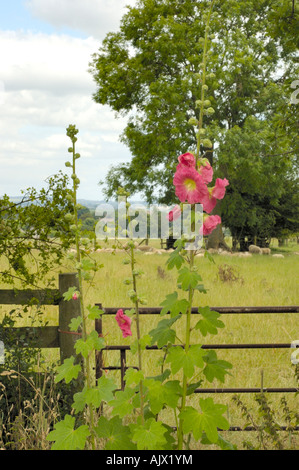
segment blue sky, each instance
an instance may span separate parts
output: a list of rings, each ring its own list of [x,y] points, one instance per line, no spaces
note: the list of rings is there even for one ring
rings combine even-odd
[[[19,196],[22,189],[34,186],[38,189],[45,186],[47,177],[61,171],[68,173],[64,163],[68,158],[69,141],[65,134],[69,124],[75,124],[79,130],[78,151],[83,156],[78,162],[78,174],[81,180],[79,198],[99,200],[104,197],[97,182],[104,179],[111,165],[129,161],[131,157],[128,149],[118,141],[127,119],[117,117],[108,107],[93,103],[92,94],[96,91],[92,76],[87,72],[92,53],[97,51],[107,32],[118,30],[120,18],[126,12],[125,5],[134,4],[133,0],[12,0],[8,2],[1,2],[0,11],[0,195]]]

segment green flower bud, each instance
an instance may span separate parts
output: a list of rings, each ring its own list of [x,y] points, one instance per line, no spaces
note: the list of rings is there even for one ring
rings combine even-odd
[[[207,86],[209,85],[204,84],[206,85],[203,85],[202,89],[203,87],[203,90],[207,91],[209,87]]]
[[[210,107],[206,110],[208,115],[211,115],[215,113],[215,110],[211,107]]]
[[[71,213],[67,213],[65,216],[65,220],[70,221],[73,219],[73,215]]]
[[[194,126],[198,125],[198,121],[195,117],[191,117],[188,122],[189,125],[194,125]]]
[[[204,106],[210,106],[211,104],[210,100],[205,100],[204,102]]]
[[[68,150],[69,153],[72,153],[73,151],[73,147],[69,147]]]
[[[75,159],[79,159],[81,155],[78,153],[75,154]]]
[[[71,167],[72,166],[70,162],[68,161],[66,162],[65,163],[66,168],[67,167]]]
[[[202,143],[204,147],[211,148],[213,147],[211,146],[213,146],[211,141],[208,139],[204,139]]]

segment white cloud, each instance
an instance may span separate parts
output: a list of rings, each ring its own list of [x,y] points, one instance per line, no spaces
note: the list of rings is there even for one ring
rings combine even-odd
[[[67,27],[102,39],[108,31],[116,30],[118,28],[120,19],[127,10],[126,5],[135,5],[135,0],[28,0],[26,4],[33,15],[53,25],[57,28],[62,28]]]
[[[63,35],[34,34],[30,32],[0,32],[0,49],[1,53],[0,70],[0,194],[18,195],[20,190],[30,186],[41,187],[48,176],[61,170],[68,172],[64,165],[69,156],[67,152],[70,142],[66,135],[66,127],[70,124],[75,124],[79,130],[78,149],[82,156],[78,162],[79,176],[81,180],[80,198],[98,199],[102,197],[98,182],[104,178],[111,164],[129,160],[129,150],[119,143],[119,137],[125,125],[125,119],[117,119],[108,107],[96,104],[92,99],[92,94],[95,90],[95,84],[87,70],[91,55],[99,46],[99,41],[93,38],[81,39]]]

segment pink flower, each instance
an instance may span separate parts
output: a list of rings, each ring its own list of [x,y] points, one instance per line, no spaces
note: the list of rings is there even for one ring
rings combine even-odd
[[[199,171],[199,172],[203,178],[203,179],[205,183],[209,183],[212,181],[213,177],[213,169],[209,162],[207,162],[200,166]]]
[[[214,208],[216,206],[217,200],[223,199],[226,190],[225,189],[226,187],[229,183],[227,179],[221,179],[217,178],[214,187],[208,190],[208,194],[206,196],[201,202],[203,206],[203,210],[208,213],[210,213]]]
[[[182,165],[178,165],[177,170],[174,176],[173,182],[175,186],[175,193],[181,202],[187,202],[191,204],[197,203],[201,203],[202,200],[208,197],[208,189],[201,175],[197,172],[195,168]]]
[[[212,191],[212,196],[213,196],[217,199],[223,199],[223,198],[225,194],[225,187],[230,184],[226,178],[223,179],[217,178],[215,184],[215,185]]]
[[[125,315],[122,309],[119,309],[116,314],[116,320],[122,332],[123,337],[125,338],[128,336],[132,336],[131,327],[131,322],[133,321],[131,320],[132,319]]]
[[[181,214],[181,210],[179,205],[177,205],[173,208],[174,209],[170,211],[168,215],[168,219],[169,221],[173,221],[179,218],[180,214]]]
[[[193,167],[195,168],[196,161],[194,156],[193,154],[188,152],[188,153],[183,154],[178,157],[179,164],[185,166],[189,167]]]
[[[200,234],[206,236],[204,235],[209,235],[216,227],[217,225],[221,223],[221,219],[220,216],[216,215],[210,215],[204,218],[204,220],[203,225],[200,230]]]
[[[74,292],[73,296],[72,297],[73,300],[77,300],[79,296],[77,292]]]

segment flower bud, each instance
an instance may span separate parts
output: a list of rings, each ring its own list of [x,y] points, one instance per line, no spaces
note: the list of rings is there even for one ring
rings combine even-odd
[[[213,146],[211,141],[209,140],[211,139],[204,139],[202,143],[204,147],[211,148],[213,147],[211,146]]]
[[[191,117],[188,122],[189,125],[194,125],[194,126],[198,125],[198,121],[195,117]]]
[[[66,168],[67,167],[71,167],[72,166],[70,162],[68,161],[66,162],[65,163]]]

